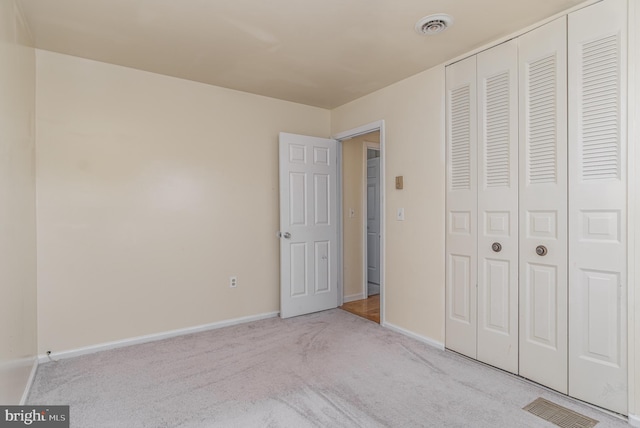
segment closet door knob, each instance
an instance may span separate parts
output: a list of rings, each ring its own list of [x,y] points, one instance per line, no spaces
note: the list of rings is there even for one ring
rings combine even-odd
[[[494,242],[491,247],[494,252],[500,252],[502,248],[502,245],[500,243],[496,242]]]
[[[544,256],[546,255],[548,251],[546,247],[542,245],[540,245],[536,247],[536,254],[540,256]]]

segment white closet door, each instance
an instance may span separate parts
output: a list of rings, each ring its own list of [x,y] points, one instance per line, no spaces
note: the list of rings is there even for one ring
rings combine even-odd
[[[478,329],[477,359],[510,372],[518,373],[518,62],[517,41],[513,40],[477,54],[478,124]]]
[[[446,326],[445,344],[447,348],[476,359],[477,299],[476,281],[477,273],[477,165],[476,72],[476,57],[471,57],[446,68],[447,145],[446,220]]]
[[[626,179],[627,175],[626,128],[626,0],[607,0],[570,14],[569,19],[568,51],[569,55],[569,225],[569,395],[623,414],[627,414],[627,312],[626,253],[627,241],[626,218]]]
[[[567,126],[566,75],[567,71],[566,40],[566,16],[519,37],[520,133],[520,270],[520,305],[519,309],[520,323],[519,347],[520,351],[520,375],[564,393],[568,392],[567,355],[567,297],[568,291],[567,250]]]

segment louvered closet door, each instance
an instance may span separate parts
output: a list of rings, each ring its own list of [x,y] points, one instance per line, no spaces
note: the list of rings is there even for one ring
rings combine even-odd
[[[510,372],[518,373],[518,115],[518,63],[517,41],[512,40],[485,51],[477,55],[478,112],[478,284],[478,332],[477,359]]]
[[[476,74],[476,57],[471,57],[447,67],[446,72],[447,144],[446,219],[446,322],[445,335],[446,347],[476,359],[476,298],[477,257],[476,253],[477,239],[477,161]]]
[[[627,156],[626,145],[626,0],[606,0],[569,15],[569,64],[569,190],[569,395],[623,414],[627,413],[627,300],[626,252],[627,240],[626,217]]]
[[[520,203],[520,306],[519,310],[520,322],[519,349],[520,375],[567,394],[567,322],[567,184],[566,29],[566,16],[519,37],[520,131]],[[547,250],[538,255],[537,251]]]

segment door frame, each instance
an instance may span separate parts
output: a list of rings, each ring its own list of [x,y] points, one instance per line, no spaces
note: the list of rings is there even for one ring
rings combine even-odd
[[[363,251],[362,265],[363,271],[363,295],[365,299],[369,297],[368,294],[368,240],[367,236],[368,202],[367,192],[368,188],[367,178],[368,162],[368,150],[374,150],[380,152],[380,158],[382,155],[379,143],[365,141],[363,145],[363,166],[362,207],[361,211],[362,215]],[[380,167],[379,176],[380,185],[378,190],[381,194],[382,183],[383,184],[381,171],[383,167]],[[380,215],[382,215],[382,205],[380,196],[379,195]],[[382,254],[382,248],[380,248],[380,254]],[[382,165],[382,158],[379,163]],[[381,223],[381,218],[379,220]],[[382,228],[382,223],[380,225]],[[382,283],[382,278],[380,280]]]
[[[338,236],[339,242],[338,247],[339,251],[338,264],[338,306],[343,305],[344,291],[344,276],[343,253],[344,240],[343,231],[343,221],[342,186],[343,182],[342,173],[342,142],[358,136],[378,131],[380,132],[380,175],[381,179],[380,194],[380,219],[381,225],[380,232],[381,236],[380,241],[380,325],[385,326],[385,238],[386,234],[385,217],[385,127],[384,120],[379,120],[361,126],[337,133],[330,137],[338,141]],[[366,269],[366,262],[363,267]],[[363,251],[365,255],[367,251]]]

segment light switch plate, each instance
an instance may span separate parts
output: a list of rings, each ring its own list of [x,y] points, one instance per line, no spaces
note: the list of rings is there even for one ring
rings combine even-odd
[[[404,221],[405,219],[404,208],[398,208],[397,212],[397,216],[396,217],[397,221]]]

